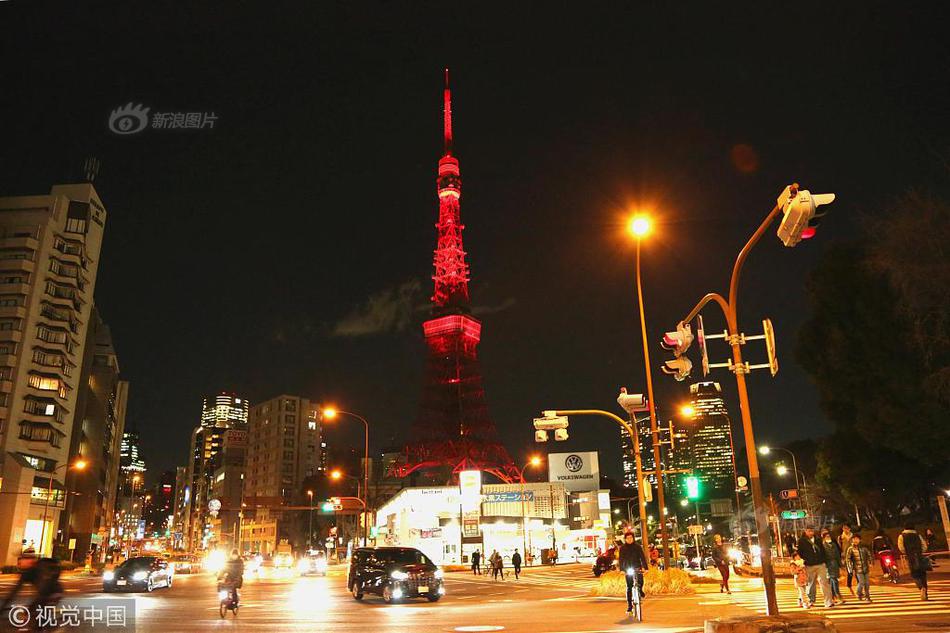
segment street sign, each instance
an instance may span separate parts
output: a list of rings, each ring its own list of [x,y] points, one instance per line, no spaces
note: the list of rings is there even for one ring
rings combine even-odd
[[[774,329],[770,319],[765,319],[763,322],[763,326],[769,364],[770,372],[773,377],[779,372],[779,365],[776,352]]]
[[[780,497],[785,500],[793,499],[797,499],[799,497],[799,493],[797,489],[791,489],[787,490],[782,490],[780,493]]]
[[[688,525],[688,531],[689,535],[698,535],[700,536],[704,534],[704,527],[701,525]]]
[[[335,511],[339,511],[343,510],[343,505],[341,504],[333,504],[332,506],[332,510]]]
[[[788,520],[792,520],[805,519],[808,515],[807,511],[803,510],[786,510],[781,513],[782,518]]]
[[[733,499],[710,499],[710,513],[712,516],[719,517],[728,516],[733,513]]]
[[[744,492],[748,490],[748,481],[746,477],[742,476],[738,476],[736,480],[737,485],[736,492]]]
[[[779,517],[776,515],[769,515],[768,519],[769,523],[778,524],[779,522]]]

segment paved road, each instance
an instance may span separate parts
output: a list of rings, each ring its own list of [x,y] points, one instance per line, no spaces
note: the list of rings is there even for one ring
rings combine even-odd
[[[447,574],[447,595],[439,602],[416,601],[391,606],[372,596],[356,603],[346,591],[343,570],[335,567],[327,578],[272,574],[246,580],[242,595],[242,607],[237,618],[219,618],[214,583],[211,575],[177,576],[173,588],[134,595],[139,633],[171,633],[208,630],[283,631],[331,630],[339,633],[459,631],[521,631],[533,633],[605,633],[632,629],[664,633],[701,631],[704,620],[720,616],[749,614],[762,610],[761,580],[736,579],[732,596],[719,594],[717,585],[699,585],[696,596],[648,598],[645,604],[645,622],[639,625],[626,616],[622,598],[591,598],[588,591],[594,582],[585,565],[567,565],[554,568],[530,569],[517,582],[510,576],[502,582],[463,573]],[[924,604],[910,588],[892,586],[872,588],[873,605],[849,603],[826,612],[843,633],[886,630],[890,633],[906,631],[950,631],[950,580],[937,580],[932,590],[932,600]],[[72,578],[67,581],[67,601],[78,596],[112,597],[118,594],[101,594],[96,579]],[[787,611],[797,611],[794,590],[786,579],[779,584],[780,606]]]

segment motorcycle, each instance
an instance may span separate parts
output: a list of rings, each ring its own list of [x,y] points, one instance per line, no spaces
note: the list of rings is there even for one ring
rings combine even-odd
[[[225,617],[228,610],[233,612],[234,617],[236,617],[239,609],[237,589],[232,585],[219,584],[218,588],[219,604],[219,611],[221,619]]]
[[[878,556],[883,570],[890,581],[896,585],[899,581],[900,575],[898,565],[897,556],[890,550],[883,550],[878,553]]]

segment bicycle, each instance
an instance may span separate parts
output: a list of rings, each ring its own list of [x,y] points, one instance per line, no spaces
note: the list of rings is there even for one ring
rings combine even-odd
[[[625,570],[628,577],[628,583],[632,584],[632,593],[633,613],[638,622],[642,622],[642,599],[639,581],[638,574],[642,574],[642,571],[632,567]]]

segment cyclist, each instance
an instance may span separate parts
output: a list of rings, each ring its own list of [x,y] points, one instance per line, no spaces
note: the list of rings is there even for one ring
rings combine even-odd
[[[230,558],[225,565],[224,569],[220,573],[218,579],[219,583],[233,593],[232,601],[235,606],[238,604],[240,596],[238,590],[243,584],[244,563],[237,549],[233,549]]]
[[[626,594],[628,607],[627,614],[633,611],[632,595],[635,569],[636,573],[637,589],[639,598],[643,599],[643,573],[648,567],[648,562],[641,546],[635,542],[635,536],[630,530],[624,533],[624,542],[617,550],[618,568],[625,573],[627,588]]]

